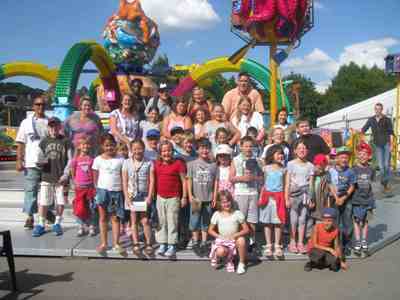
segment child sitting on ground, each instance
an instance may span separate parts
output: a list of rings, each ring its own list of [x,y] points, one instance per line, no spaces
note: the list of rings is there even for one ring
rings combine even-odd
[[[64,170],[72,157],[72,146],[69,140],[60,134],[61,122],[58,118],[54,117],[49,119],[48,124],[48,128],[49,136],[45,138],[40,142],[39,147],[40,149],[38,165],[42,168],[40,188],[40,196],[38,200],[39,212],[39,224],[35,226],[31,236],[38,237],[45,233],[45,223],[48,207],[54,204],[56,205],[56,218],[55,223],[52,227],[52,231],[58,236],[63,234],[61,223],[64,210],[65,201],[64,192],[66,182],[68,176],[64,176]]]
[[[246,271],[246,265],[245,265],[247,253],[246,242],[245,238],[249,233],[249,228],[245,220],[245,216],[238,210],[235,210],[233,200],[231,194],[227,191],[221,191],[217,197],[217,210],[212,216],[208,232],[210,236],[214,237],[215,241],[213,242],[210,254],[211,264],[212,267],[217,268],[221,260],[225,258],[226,268],[227,272],[234,272],[235,269],[233,260],[237,250],[239,256],[239,263],[237,267],[237,274],[244,274]]]
[[[358,164],[353,169],[356,178],[355,189],[352,199],[353,220],[355,240],[354,250],[355,254],[360,255],[362,250],[366,255],[368,252],[368,216],[375,207],[375,202],[371,183],[375,180],[375,170],[370,167],[368,162],[371,158],[372,154],[372,148],[367,144],[363,142],[357,147],[358,155]]]
[[[347,265],[342,259],[341,249],[339,241],[339,230],[335,224],[335,221],[337,217],[336,209],[332,208],[324,208],[322,212],[322,222],[315,225],[308,246],[308,253],[310,261],[304,266],[304,270],[308,272],[315,268],[328,268],[333,271],[337,272],[341,268],[346,271]]]

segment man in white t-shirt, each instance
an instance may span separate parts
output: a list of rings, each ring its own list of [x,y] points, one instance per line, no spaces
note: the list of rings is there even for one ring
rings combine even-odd
[[[24,226],[27,229],[32,229],[34,221],[33,217],[36,212],[37,214],[37,199],[40,181],[41,179],[41,170],[38,168],[37,163],[39,159],[39,144],[42,139],[48,135],[47,119],[45,115],[45,101],[43,96],[36,96],[33,100],[33,108],[34,114],[28,117],[21,122],[16,138],[17,146],[17,158],[16,167],[17,171],[24,171],[25,178],[24,187],[25,194],[24,199],[24,205],[23,210],[28,216]]]
[[[237,83],[237,87],[229,91],[225,94],[223,99],[222,104],[224,108],[227,120],[231,120],[238,108],[239,101],[242,96],[247,96],[251,101],[253,110],[258,112],[262,114],[265,111],[261,94],[257,90],[252,87],[250,80],[250,76],[245,72],[241,72],[238,76]]]

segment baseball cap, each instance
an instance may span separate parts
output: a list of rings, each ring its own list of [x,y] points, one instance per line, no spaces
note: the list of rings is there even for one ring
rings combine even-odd
[[[330,218],[335,219],[337,217],[337,213],[336,209],[331,207],[327,207],[322,210],[322,217],[325,218]]]
[[[313,164],[316,166],[326,166],[328,163],[328,161],[325,155],[323,154],[318,154],[314,157]]]
[[[227,144],[221,144],[217,146],[216,151],[216,155],[224,154],[229,155],[231,156],[232,154],[232,148]]]
[[[336,151],[336,155],[345,154],[351,155],[351,153],[352,153],[348,147],[344,146],[337,148]]]
[[[167,83],[160,83],[159,87],[159,91],[166,91],[170,90],[170,88]]]
[[[48,119],[48,126],[52,126],[59,125],[61,124],[61,120],[58,118],[56,117],[52,117]]]
[[[357,150],[359,152],[363,151],[367,152],[368,156],[372,156],[372,149],[370,145],[364,142],[362,142],[358,145]]]
[[[174,127],[173,127],[170,132],[170,135],[173,136],[176,134],[182,134],[184,133],[184,129],[182,127],[178,126]]]
[[[147,131],[146,136],[146,138],[160,138],[160,131],[156,129],[149,129],[151,130]]]

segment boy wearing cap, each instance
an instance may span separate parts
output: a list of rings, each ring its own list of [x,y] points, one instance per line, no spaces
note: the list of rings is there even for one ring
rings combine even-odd
[[[349,166],[349,159],[352,152],[346,147],[337,148],[336,165],[329,169],[329,173],[328,180],[330,192],[335,201],[335,205],[338,210],[338,224],[339,224],[342,236],[342,245],[347,255],[351,251],[350,246],[353,228],[352,217],[352,206],[351,197],[354,191],[356,179],[354,172]]]
[[[171,105],[172,101],[171,99],[170,92],[169,94],[170,89],[166,83],[160,83],[158,91],[158,95],[150,99],[146,107],[145,112],[146,116],[148,115],[152,107],[156,107],[158,108],[161,119],[163,119],[168,115],[170,114],[171,110]]]
[[[322,218],[322,210],[327,207],[331,207],[332,206],[329,200],[329,187],[327,182],[328,176],[327,168],[328,164],[328,160],[325,154],[317,154],[314,158],[313,162],[314,168],[314,172],[311,181],[311,199],[313,206],[311,213],[312,218],[316,221],[320,221]]]
[[[334,223],[337,216],[336,209],[332,208],[324,208],[322,212],[322,222],[315,225],[308,247],[309,262],[304,266],[304,270],[308,272],[315,268],[328,268],[333,271],[337,272],[341,268],[345,270],[347,269],[347,265],[342,259],[341,250],[339,240],[339,230]]]
[[[146,159],[153,161],[155,161],[158,157],[158,147],[160,139],[160,131],[156,129],[151,129],[147,132],[146,136],[145,147],[145,151],[144,155]]]
[[[217,167],[215,163],[210,160],[211,144],[207,138],[202,138],[198,140],[198,148],[199,158],[189,163],[188,164],[188,171],[187,175],[188,179],[188,189],[189,203],[191,204],[190,225],[190,229],[192,232],[192,242],[194,251],[201,255],[203,253],[207,250],[207,232],[210,221],[212,211],[212,207],[216,199],[215,187],[216,181]],[[199,246],[200,238],[200,230],[201,232],[201,243]]]
[[[375,208],[375,204],[372,186],[372,182],[375,180],[376,174],[374,169],[370,167],[368,162],[372,155],[372,150],[370,146],[363,141],[357,148],[358,154],[358,164],[353,168],[356,178],[355,190],[352,199],[353,220],[355,240],[354,250],[355,254],[360,255],[361,251],[367,254],[368,250],[368,214]]]
[[[40,196],[38,200],[39,212],[38,224],[34,228],[32,235],[34,237],[39,237],[45,233],[45,219],[48,209],[53,203],[56,204],[56,219],[55,224],[51,227],[56,236],[64,234],[61,225],[65,202],[64,193],[64,186],[67,180],[64,171],[68,163],[72,156],[72,145],[70,141],[59,133],[61,128],[61,122],[57,117],[49,118],[48,125],[49,136],[42,140],[39,145],[40,151],[40,158],[38,164],[42,169],[42,173],[40,187]]]

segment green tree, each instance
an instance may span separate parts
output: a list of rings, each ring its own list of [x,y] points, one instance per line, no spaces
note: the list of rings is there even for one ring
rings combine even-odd
[[[333,79],[331,85],[323,96],[324,109],[321,113],[331,112],[353,104],[384,92],[393,88],[396,86],[396,79],[393,75],[388,75],[381,69],[376,66],[369,68],[365,66],[361,67],[352,62],[350,64],[342,66],[339,70],[337,74]]]

